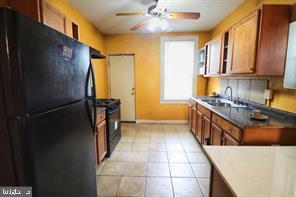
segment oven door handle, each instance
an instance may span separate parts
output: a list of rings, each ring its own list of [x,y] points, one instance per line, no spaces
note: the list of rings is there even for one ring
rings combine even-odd
[[[118,107],[110,111],[107,110],[107,113],[110,114],[115,112],[119,110],[120,110],[120,106],[118,106]]]

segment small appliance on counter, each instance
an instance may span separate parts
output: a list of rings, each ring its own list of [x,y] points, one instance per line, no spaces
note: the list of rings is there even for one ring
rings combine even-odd
[[[107,152],[106,157],[110,157],[110,156],[116,145],[119,141],[121,137],[121,125],[120,108],[120,104],[121,104],[119,99],[97,99],[97,107],[105,107],[106,109],[106,113],[107,133]]]

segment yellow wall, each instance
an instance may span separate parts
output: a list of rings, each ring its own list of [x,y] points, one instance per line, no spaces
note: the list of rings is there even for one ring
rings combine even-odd
[[[61,12],[68,17],[73,21],[79,26],[79,31],[80,41],[99,50],[104,54],[105,54],[103,35],[99,32],[95,26],[93,25],[72,6],[68,1],[62,0],[47,0],[50,4]],[[108,81],[107,60],[93,60],[95,70],[96,82],[97,98],[103,98],[108,97]]]
[[[240,6],[224,19],[211,31],[211,38],[212,38],[220,34],[229,28],[234,24],[244,17],[248,15],[250,12],[259,7],[264,3],[269,4],[291,4],[296,3],[296,0],[245,0]],[[271,103],[271,107],[273,107],[281,109],[292,112],[296,112],[296,90],[283,89],[283,78],[277,77],[279,78],[270,78],[269,88],[274,90],[274,98]],[[208,84],[207,93],[216,92],[220,92],[220,78],[209,78]]]
[[[185,120],[187,117],[187,109],[185,104],[160,104],[160,35],[199,35],[199,47],[202,47],[209,39],[209,33],[168,33],[166,34],[134,34],[112,35],[105,36],[105,47],[107,54],[135,54],[135,70],[136,102],[136,119],[165,120]],[[200,77],[196,80],[202,84],[204,82]],[[203,93],[204,89],[201,88],[196,92]]]

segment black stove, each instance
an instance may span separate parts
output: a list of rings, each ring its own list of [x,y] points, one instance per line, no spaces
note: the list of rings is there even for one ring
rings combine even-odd
[[[96,103],[97,105],[97,107],[106,107],[108,109],[118,108],[119,105],[120,107],[121,102],[120,104],[120,99],[97,99]]]
[[[106,156],[109,158],[116,145],[119,141],[121,137],[121,127],[120,108],[120,104],[121,104],[119,99],[97,99],[96,103],[97,107],[104,107],[107,109],[106,111],[107,135],[107,152]]]

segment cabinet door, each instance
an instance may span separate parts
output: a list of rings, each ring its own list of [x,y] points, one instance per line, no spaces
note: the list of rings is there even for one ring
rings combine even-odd
[[[235,139],[225,132],[223,132],[223,145],[228,146],[238,146],[239,144],[239,142],[235,140]]]
[[[56,30],[61,32],[62,33],[66,34],[66,29],[68,26],[66,18],[67,17],[54,8],[45,1],[43,3],[43,23],[46,25],[51,27]]]
[[[201,112],[197,111],[196,114],[196,127],[195,134],[197,138],[200,143],[202,142],[202,116],[203,116]]]
[[[206,49],[208,50],[207,53],[207,59],[206,63],[207,63],[206,67],[207,70],[206,75],[219,75],[220,73],[220,65],[221,47],[221,43],[222,41],[221,36],[217,36],[217,37],[210,41],[207,45]]]
[[[42,0],[8,0],[4,1],[2,0],[0,4],[1,6],[5,6],[6,5],[10,7],[14,10],[15,10],[24,15],[30,17],[35,20],[39,22],[43,21],[42,20],[42,10],[41,8]]]
[[[287,40],[289,28],[290,5],[264,5],[261,14],[261,26],[259,43],[257,64],[256,67],[256,74],[261,75],[278,76],[282,76],[284,73],[286,54],[287,45],[288,39]]]
[[[203,120],[202,123],[203,128],[202,131],[203,129],[202,137],[203,141],[202,139],[202,144],[208,145],[209,143],[210,145],[210,136],[211,124],[211,120],[205,116],[203,116],[202,119]]]
[[[255,71],[256,54],[257,46],[258,35],[259,17],[259,9],[232,27],[232,64],[231,73],[254,73]]]
[[[191,115],[192,111],[191,113],[192,106],[191,103],[188,103],[188,126],[190,129],[191,131]]]
[[[106,122],[104,119],[104,121],[100,123],[97,127],[97,146],[98,148],[97,153],[98,161],[101,162],[104,158],[107,152],[107,146],[106,129]]]
[[[223,130],[214,123],[212,123],[211,128],[211,145],[222,145],[222,136]]]
[[[196,107],[194,106],[192,107],[191,122],[192,126],[191,130],[195,135],[196,125]]]

